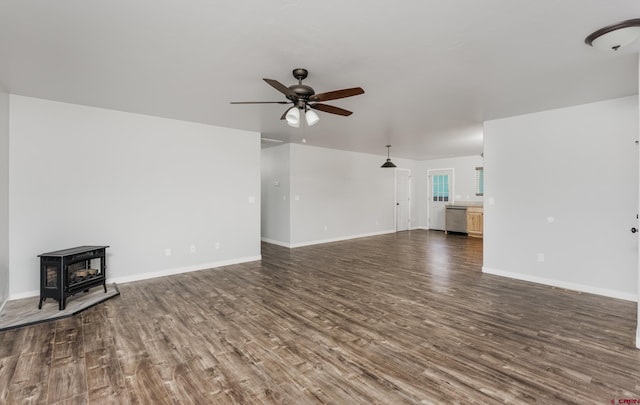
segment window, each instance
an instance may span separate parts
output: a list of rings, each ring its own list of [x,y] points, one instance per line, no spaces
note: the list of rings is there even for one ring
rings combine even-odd
[[[483,167],[476,167],[476,177],[475,175],[476,193],[475,191],[476,196],[483,196],[484,192],[484,172]]]
[[[434,175],[432,182],[432,195],[433,201],[449,201],[449,182],[448,175]]]

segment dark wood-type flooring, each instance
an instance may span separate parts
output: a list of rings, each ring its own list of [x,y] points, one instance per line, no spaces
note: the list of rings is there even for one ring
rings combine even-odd
[[[481,273],[482,240],[428,231],[412,231],[293,249],[264,244],[262,261],[119,285],[121,295],[71,318],[0,333],[0,404],[274,404],[440,404],[451,403],[568,404],[606,404],[628,399],[640,399],[640,353],[634,346],[636,303],[556,289]]]

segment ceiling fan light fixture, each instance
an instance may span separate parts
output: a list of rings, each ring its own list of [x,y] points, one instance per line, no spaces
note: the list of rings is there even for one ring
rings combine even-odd
[[[390,150],[391,145],[386,145],[386,146],[388,150],[388,156],[385,163],[380,167],[383,168],[393,168],[398,167],[393,163],[392,163],[389,156]]]
[[[316,113],[312,110],[308,110],[305,114],[306,121],[308,125],[308,126],[312,126],[316,124],[320,119],[317,113]]]
[[[319,117],[316,112],[307,111],[310,108],[332,114],[344,116],[350,116],[352,112],[332,105],[324,104],[324,102],[364,94],[364,90],[360,87],[346,88],[317,94],[313,88],[305,84],[302,84],[302,80],[308,76],[308,71],[303,68],[298,68],[293,70],[293,76],[298,80],[298,84],[290,86],[286,86],[278,81],[273,79],[263,78],[265,82],[285,96],[288,101],[251,101],[231,102],[231,104],[293,104],[293,106],[286,110],[280,118],[282,120],[286,119],[288,125],[299,128],[301,116],[304,112],[307,125],[311,126],[319,122]]]
[[[625,46],[637,40],[640,36],[640,18],[624,21],[604,27],[592,33],[585,38],[585,43],[599,50],[612,50],[616,51],[620,48]]]
[[[293,127],[299,127],[300,125],[300,113],[298,109],[299,108],[290,108],[286,114],[285,118],[288,124],[289,125]]]

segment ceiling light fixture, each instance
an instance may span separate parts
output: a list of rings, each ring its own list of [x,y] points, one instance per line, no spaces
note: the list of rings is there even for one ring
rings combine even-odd
[[[388,156],[385,163],[380,167],[383,168],[395,168],[396,166],[396,165],[392,163],[389,156],[390,150],[391,145],[386,145],[386,146],[388,150]]]
[[[316,113],[312,110],[308,110],[305,114],[306,121],[308,125],[308,126],[312,126],[318,122],[319,122],[320,119],[317,113]]]
[[[597,49],[604,50],[612,50],[616,51],[620,48],[633,42],[640,38],[640,18],[623,21],[603,28],[602,28],[592,33],[585,38],[585,43]]]
[[[300,113],[298,109],[299,108],[293,107],[287,111],[285,118],[289,126],[296,127],[296,128],[300,126]]]
[[[296,128],[300,127],[301,121],[301,114],[302,108],[292,107],[286,112],[285,118],[288,124],[289,125]],[[308,109],[304,114],[307,126],[312,126],[319,122],[320,118],[314,111]]]

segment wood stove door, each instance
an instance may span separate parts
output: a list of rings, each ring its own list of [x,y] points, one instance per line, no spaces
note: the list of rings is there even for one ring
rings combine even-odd
[[[41,259],[41,284],[40,282],[41,289],[40,294],[39,309],[41,309],[43,301],[47,298],[53,298],[59,301],[63,298],[63,288],[64,290],[61,267],[62,264],[60,260],[50,259]]]

